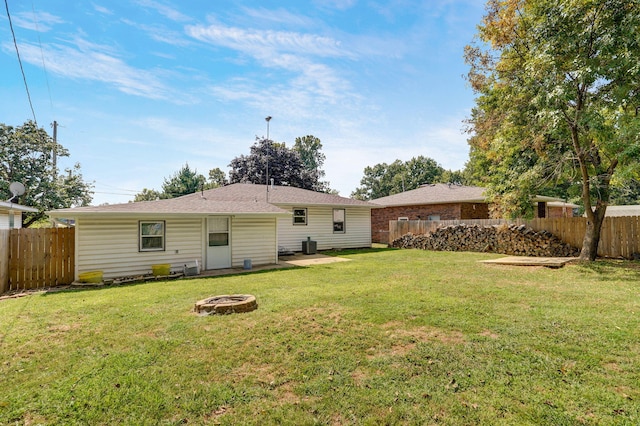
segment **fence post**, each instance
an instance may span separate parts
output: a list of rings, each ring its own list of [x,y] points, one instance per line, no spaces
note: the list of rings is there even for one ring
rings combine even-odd
[[[8,291],[9,285],[9,238],[10,233],[9,230],[4,230],[0,230],[0,295]]]

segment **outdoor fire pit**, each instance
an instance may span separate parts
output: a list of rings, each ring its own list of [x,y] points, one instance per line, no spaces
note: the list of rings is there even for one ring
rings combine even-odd
[[[251,295],[237,295],[220,295],[201,300],[195,303],[194,311],[200,315],[226,314],[248,312],[257,309],[257,304],[255,296]]]

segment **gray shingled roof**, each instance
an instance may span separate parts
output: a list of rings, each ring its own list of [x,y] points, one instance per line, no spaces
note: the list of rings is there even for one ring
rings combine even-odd
[[[360,206],[374,208],[379,207],[368,202],[348,198],[330,194],[312,191],[294,187],[284,186],[269,186],[268,203],[278,205],[313,205],[320,206],[324,205],[337,206]],[[203,196],[208,199],[223,201],[267,201],[267,185],[247,184],[238,183],[222,187],[204,191],[204,194],[199,193],[187,195],[177,199],[186,199]]]
[[[427,184],[413,190],[376,199],[370,202],[383,206],[401,206],[431,204],[456,203],[478,203],[487,202],[484,196],[485,188],[452,184],[447,184],[439,183],[437,184]]]
[[[115,214],[119,215],[134,214],[266,214],[270,215],[289,214],[289,212],[278,207],[278,205],[297,205],[304,206],[315,205],[346,206],[360,206],[372,208],[379,207],[370,203],[329,194],[315,192],[298,188],[278,186],[271,187],[269,193],[269,202],[266,202],[267,194],[266,185],[242,184],[234,184],[226,186],[171,199],[99,206],[93,206],[54,210],[46,213],[54,217],[71,217],[88,214]]]

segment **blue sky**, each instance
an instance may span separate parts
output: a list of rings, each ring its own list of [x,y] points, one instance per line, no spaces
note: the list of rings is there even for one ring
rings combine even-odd
[[[187,163],[204,175],[217,166],[226,171],[232,158],[248,153],[257,136],[266,136],[266,116],[272,116],[269,138],[291,147],[298,136],[313,135],[321,139],[326,160],[324,167],[329,185],[347,197],[359,184],[366,166],[424,155],[453,170],[462,169],[469,156],[462,121],[469,116],[474,96],[463,76],[468,71],[463,59],[463,47],[471,42],[484,10],[483,0],[360,1],[356,0],[278,1],[174,0],[108,0],[80,1],[54,0],[7,0],[37,122],[52,135],[51,122],[58,121],[58,140],[72,155],[63,161],[62,168],[80,162],[85,180],[95,183],[94,204],[127,202],[144,188],[161,189],[162,182]],[[0,122],[15,126],[33,118],[5,11],[0,14]]]

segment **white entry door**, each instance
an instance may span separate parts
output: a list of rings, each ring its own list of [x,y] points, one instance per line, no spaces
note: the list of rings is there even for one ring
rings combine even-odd
[[[207,220],[207,261],[206,269],[218,269],[231,267],[231,254],[229,217],[209,217]]]

